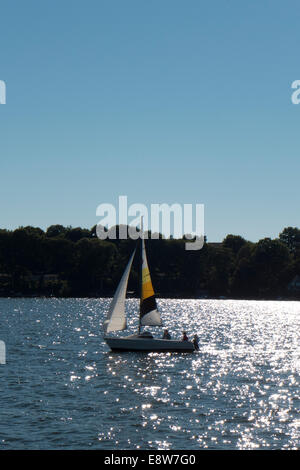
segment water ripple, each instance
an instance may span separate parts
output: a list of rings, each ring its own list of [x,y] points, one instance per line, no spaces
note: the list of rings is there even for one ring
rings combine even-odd
[[[300,359],[299,346],[300,302],[268,302],[217,300],[158,300],[165,324],[172,336],[180,338],[184,328],[191,337],[196,332],[200,339],[200,351],[193,354],[126,353],[120,354],[110,352],[101,335],[101,325],[109,304],[109,299],[0,299],[0,330],[7,347],[7,364],[0,367],[2,409],[0,419],[0,449],[74,449],[78,448],[123,449],[298,449],[300,437],[299,402],[299,385]],[[130,314],[138,311],[138,300],[130,299],[127,309]],[[129,328],[134,331],[137,327],[137,315],[129,317]]]

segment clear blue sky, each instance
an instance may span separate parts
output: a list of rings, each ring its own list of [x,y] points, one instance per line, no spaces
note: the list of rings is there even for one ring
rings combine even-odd
[[[203,203],[205,207],[205,231],[209,241],[220,241],[229,233],[239,234],[252,241],[265,237],[276,237],[285,226],[300,226],[299,155],[300,105],[291,104],[291,83],[300,78],[299,54],[300,34],[300,3],[295,1],[249,1],[153,0],[19,1],[1,2],[0,55],[0,77],[7,85],[7,105],[0,105],[0,203],[0,227],[12,229],[22,225],[38,226],[44,229],[53,224],[91,227],[98,222],[96,207],[103,202],[117,204],[119,195],[128,195],[128,203]]]

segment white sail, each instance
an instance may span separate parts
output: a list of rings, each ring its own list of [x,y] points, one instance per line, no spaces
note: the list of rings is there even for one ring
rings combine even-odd
[[[144,239],[142,239],[142,270],[141,293],[140,316],[140,325],[155,326],[161,326],[162,324],[160,314],[157,308],[156,301],[151,279],[146,255],[145,244]]]
[[[104,322],[103,327],[104,333],[107,333],[113,331],[123,330],[127,328],[127,325],[125,311],[125,302],[128,280],[133,259],[135,254],[135,249],[127,265],[119,284],[112,301],[110,307],[106,320]]]

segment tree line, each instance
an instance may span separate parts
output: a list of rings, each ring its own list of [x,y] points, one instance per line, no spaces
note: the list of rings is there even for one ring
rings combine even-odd
[[[254,299],[274,299],[283,298],[300,299],[300,290],[297,286],[297,275],[300,282],[300,229],[293,227],[283,228],[277,239],[264,238],[255,243],[249,241],[238,235],[228,234],[221,243],[211,243],[206,240],[202,249],[198,251],[185,251],[185,236],[181,239],[164,239],[160,234],[159,239],[152,239],[147,242],[147,252],[154,288],[158,295],[164,297],[224,297]],[[44,231],[40,228],[29,226],[12,230],[0,229],[0,296],[60,296],[64,297],[105,296],[113,295],[128,260],[137,242],[131,239],[99,240],[96,233],[96,225],[91,229],[68,227],[60,225],[52,225]],[[139,264],[137,255],[129,281],[128,289],[132,296],[139,296]]]

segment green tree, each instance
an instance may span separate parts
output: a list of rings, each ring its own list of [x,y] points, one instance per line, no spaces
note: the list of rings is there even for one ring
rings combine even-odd
[[[83,238],[91,238],[92,235],[90,230],[89,229],[85,229],[78,227],[74,228],[70,228],[66,231],[65,236],[66,239],[70,240],[75,243]]]
[[[45,264],[45,272],[54,274],[58,274],[64,278],[68,278],[75,268],[76,260],[74,246],[74,244],[69,240],[62,238],[50,237],[52,238],[45,238],[42,245],[44,256],[46,261]]]
[[[291,257],[288,248],[278,240],[272,240],[266,237],[255,244],[248,244],[241,249],[239,253],[236,268],[233,277],[232,286],[232,290],[236,295],[255,297],[268,297],[266,298],[276,297],[283,294],[290,276],[291,264]]]
[[[57,225],[52,225],[47,228],[46,232],[46,236],[50,238],[55,237],[64,237],[66,233],[67,233],[69,229],[68,228],[63,226],[64,225],[55,224]]]
[[[238,235],[234,235],[230,234],[226,236],[222,243],[223,247],[232,250],[232,251],[236,256],[239,251],[247,242],[244,238]]]
[[[229,291],[230,280],[233,269],[234,258],[232,251],[228,248],[223,247],[219,248],[209,247],[208,259],[209,267],[207,285],[210,295],[228,295]]]
[[[117,255],[117,248],[111,243],[94,239],[83,238],[77,242],[74,246],[76,261],[69,279],[74,293],[76,292],[82,295],[88,294],[92,292],[97,292],[99,295],[103,289],[104,285],[112,287],[110,284],[112,272],[112,268],[115,258]]]
[[[300,249],[300,231],[298,228],[294,227],[286,227],[279,235],[279,240],[288,247],[289,251],[293,253],[294,252],[298,249]]]
[[[236,260],[234,268],[230,282],[230,290],[234,297],[247,298],[254,296],[254,291],[253,284],[255,280],[255,274],[254,267],[252,261],[252,253],[254,249],[255,244],[248,242],[239,250]]]

